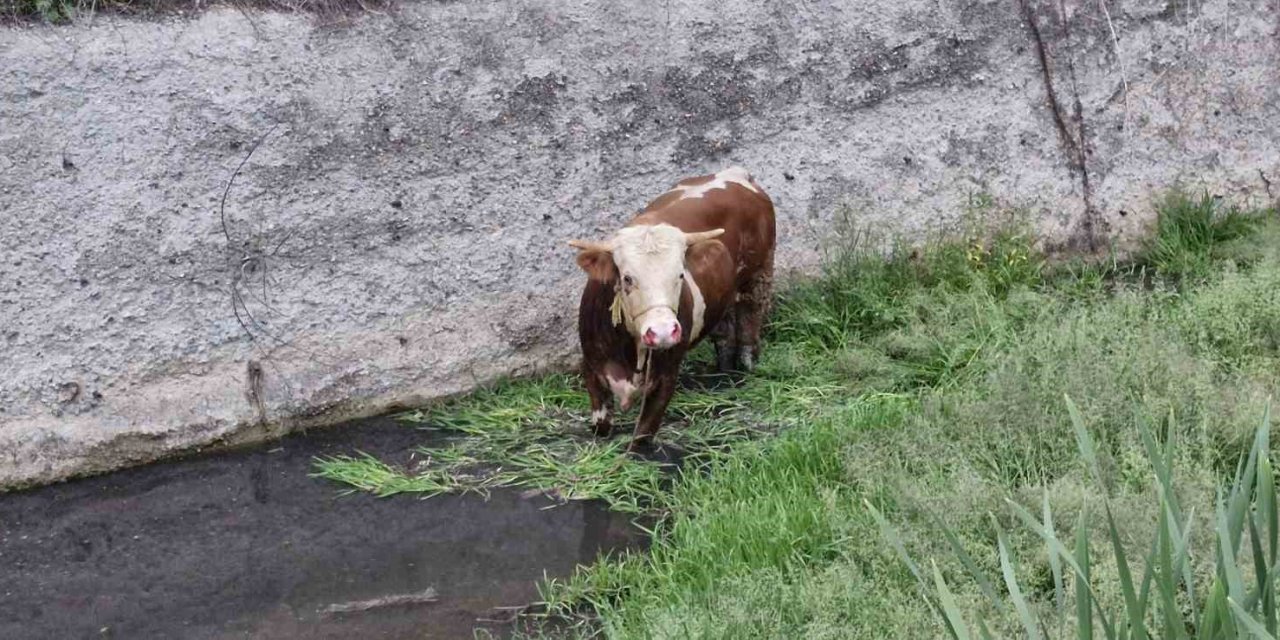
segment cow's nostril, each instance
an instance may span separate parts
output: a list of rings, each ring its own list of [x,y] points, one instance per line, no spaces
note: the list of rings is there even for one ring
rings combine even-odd
[[[651,346],[656,343],[657,337],[652,329],[647,329],[643,336],[643,339],[646,344]]]
[[[671,334],[673,338],[678,340],[681,335],[681,328],[678,324],[673,327]]]

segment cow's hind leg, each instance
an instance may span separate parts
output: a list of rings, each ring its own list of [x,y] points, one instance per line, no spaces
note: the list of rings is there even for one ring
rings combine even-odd
[[[760,336],[772,303],[773,287],[773,257],[771,252],[761,270],[748,280],[744,289],[740,293],[734,312],[736,323],[736,334],[738,349],[737,359],[744,371],[751,371],[759,361],[760,353]]]
[[[591,408],[591,421],[594,434],[600,437],[608,437],[612,431],[612,409],[613,399],[609,389],[595,372],[584,367],[583,377],[590,400]]]
[[[732,372],[736,365],[738,353],[736,334],[736,322],[731,308],[713,329],[710,336],[713,342],[716,358],[716,371],[723,374]]]

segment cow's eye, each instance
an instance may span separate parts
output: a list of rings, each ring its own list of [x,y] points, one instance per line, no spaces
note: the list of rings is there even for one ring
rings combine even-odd
[[[623,280],[624,285],[629,287],[634,285],[634,281],[631,275],[624,275]]]
[[[679,276],[679,280],[684,280],[685,278],[684,274],[682,272]]]

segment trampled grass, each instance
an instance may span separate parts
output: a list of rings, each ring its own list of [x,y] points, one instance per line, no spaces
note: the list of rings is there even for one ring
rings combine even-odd
[[[1134,261],[1048,265],[1028,235],[1008,228],[987,236],[942,239],[921,250],[850,250],[832,261],[825,276],[781,291],[760,369],[737,386],[680,391],[663,432],[669,443],[701,459],[696,472],[673,475],[621,456],[585,435],[585,396],[568,376],[518,382],[424,413],[422,422],[461,433],[466,462],[509,474],[500,481],[575,497],[602,497],[623,509],[661,513],[650,553],[605,560],[543,587],[549,611],[594,620],[580,632],[627,638],[818,638],[945,637],[961,617],[974,637],[981,619],[995,638],[1027,635],[1028,620],[1042,637],[1084,637],[1075,610],[1082,593],[1066,557],[1047,548],[1043,523],[1032,527],[1012,505],[1054,520],[1052,530],[1075,560],[1078,543],[1090,549],[1088,603],[1120,629],[1151,565],[1150,549],[1177,523],[1164,541],[1191,551],[1169,559],[1181,577],[1171,596],[1179,612],[1202,610],[1225,563],[1215,563],[1215,492],[1234,481],[1239,460],[1250,452],[1264,407],[1280,381],[1280,223],[1273,212],[1228,212],[1211,201],[1174,198],[1167,202],[1155,240]],[[367,459],[361,474],[339,466],[324,474],[377,491],[405,485]],[[1158,636],[1170,597],[1153,577],[1144,621]],[[1249,544],[1241,544],[1241,576],[1256,570]],[[1093,443],[1092,464],[1082,462],[1080,432]],[[1161,452],[1161,482],[1152,467],[1152,433]],[[1162,496],[1176,497],[1177,517],[1168,520]],[[468,470],[451,462],[432,467],[445,475]],[[1189,636],[1206,627],[1189,615]],[[470,483],[465,472],[439,482]],[[1065,403],[1069,395],[1079,409],[1074,420]],[[1225,600],[1214,600],[1217,612],[1233,610]],[[1187,529],[1189,513],[1202,520]]]
[[[315,475],[382,496],[412,492],[428,497],[446,493],[484,493],[500,486],[536,490],[561,500],[603,499],[615,510],[636,513],[660,511],[667,494],[661,483],[672,465],[658,460],[645,460],[622,455],[636,410],[620,416],[613,439],[600,440],[588,432],[588,399],[573,376],[553,375],[536,379],[504,382],[451,402],[398,416],[404,422],[455,437],[444,447],[422,449],[413,466],[397,467],[371,456],[356,453],[317,460]],[[761,374],[734,385],[710,388],[711,376],[693,376],[669,405],[669,424],[659,435],[663,447],[679,454],[685,462],[699,464],[725,454],[733,444],[770,435],[808,419],[846,389],[827,367],[811,368],[812,360],[782,348],[758,367]],[[692,356],[692,368],[709,367],[710,350],[702,349]]]

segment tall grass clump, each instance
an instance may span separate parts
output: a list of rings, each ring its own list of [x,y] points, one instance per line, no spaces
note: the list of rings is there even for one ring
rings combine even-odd
[[[767,331],[771,343],[808,344],[818,348],[838,350],[867,337],[908,325],[915,317],[920,298],[935,292],[963,293],[976,290],[1000,300],[1017,290],[1042,284],[1045,261],[1030,233],[1017,225],[987,233],[973,229],[962,234],[937,236],[920,248],[889,241],[866,229],[848,230],[842,249],[826,262],[821,278],[792,284],[780,293]]]
[[[950,541],[957,560],[985,597],[984,605],[1016,616],[1027,638],[1066,637],[1069,626],[1076,638],[1195,638],[1200,639],[1275,638],[1280,621],[1276,603],[1276,580],[1280,566],[1280,517],[1277,513],[1277,494],[1271,458],[1269,404],[1255,432],[1249,452],[1238,460],[1236,471],[1225,493],[1218,491],[1212,514],[1197,514],[1182,503],[1173,478],[1176,440],[1172,429],[1161,436],[1147,424],[1138,425],[1153,483],[1156,519],[1146,553],[1134,558],[1123,541],[1096,452],[1096,444],[1070,397],[1067,401],[1079,454],[1094,485],[1105,525],[1106,542],[1100,546],[1090,539],[1091,511],[1082,508],[1072,537],[1060,538],[1046,487],[1040,516],[1012,499],[1006,502],[1016,521],[1042,540],[1052,570],[1053,607],[1043,616],[1026,596],[1033,591],[1018,575],[1003,525],[992,519],[1001,574],[994,579],[981,569],[949,529],[936,532]],[[896,529],[868,502],[886,541],[896,549],[952,639],[993,638],[985,611],[965,614],[936,561],[924,569],[908,554]],[[1111,562],[1118,574],[1122,597],[1118,603],[1099,598],[1094,575],[1102,562]],[[1193,558],[1213,557],[1212,582],[1198,585]],[[1201,539],[1208,548],[1196,549],[1195,527],[1207,528],[1211,535]]]
[[[1234,206],[1223,206],[1206,191],[1196,198],[1179,189],[1166,195],[1157,208],[1157,223],[1153,234],[1145,244],[1139,256],[1139,263],[1150,267],[1160,274],[1179,280],[1202,278],[1208,275],[1221,247],[1234,240],[1248,235],[1256,229],[1261,219],[1257,212],[1250,212]]]
[[[38,19],[47,23],[56,23],[68,20],[76,13],[75,5],[67,3],[63,0],[4,0],[0,5],[0,22],[5,21],[15,22],[25,19]]]

